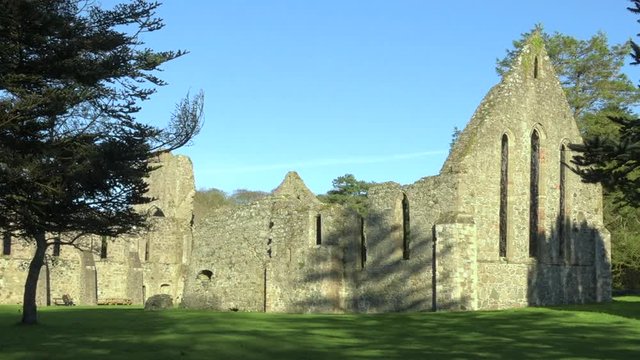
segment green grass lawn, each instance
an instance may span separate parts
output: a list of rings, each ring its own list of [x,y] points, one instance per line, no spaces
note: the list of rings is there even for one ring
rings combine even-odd
[[[21,317],[17,306],[0,306],[0,359],[312,359],[553,359],[640,359],[640,297],[622,297],[609,304],[586,305],[484,312],[379,314],[375,315],[316,315],[247,313],[221,313],[180,310],[160,312],[147,312],[135,307],[57,307],[41,308],[39,326],[15,325]]]

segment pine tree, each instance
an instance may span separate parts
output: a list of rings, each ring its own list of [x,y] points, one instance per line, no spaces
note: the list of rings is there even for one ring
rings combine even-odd
[[[624,204],[640,205],[640,119],[625,115],[620,116],[608,116],[609,120],[617,127],[618,131],[614,136],[594,136],[586,138],[584,144],[576,144],[571,146],[572,150],[579,152],[572,161],[577,167],[576,171],[582,176],[583,181],[593,183],[600,183],[611,192],[619,194],[617,201]],[[631,44],[633,65],[640,64],[640,48],[633,40]],[[627,8],[634,13],[640,14],[640,0],[633,0],[634,7]]]
[[[93,1],[71,0],[0,0],[0,138],[0,228],[18,235],[35,244],[35,253],[30,264],[25,285],[22,323],[29,324],[37,323],[36,287],[47,247],[54,242],[47,236],[62,233],[70,235],[63,244],[74,244],[76,240],[88,234],[115,236],[146,226],[145,217],[133,210],[133,205],[147,203],[145,178],[153,170],[148,161],[157,151],[167,151],[186,144],[199,131],[202,107],[202,95],[181,102],[168,129],[161,129],[137,122],[134,116],[139,109],[139,102],[148,99],[164,82],[154,75],[161,64],[184,55],[184,51],[155,51],[143,47],[138,34],[160,30],[164,23],[153,14],[160,4],[141,0],[117,5],[111,10],[100,9]]]

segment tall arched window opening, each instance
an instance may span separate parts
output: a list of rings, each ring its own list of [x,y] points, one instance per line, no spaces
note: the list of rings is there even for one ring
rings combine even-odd
[[[403,259],[407,261],[410,257],[410,221],[409,202],[406,194],[403,194],[402,205],[402,211],[403,219],[402,223],[403,237]]]
[[[558,226],[558,255],[560,259],[564,259],[565,253],[566,231],[565,232],[566,222],[566,160],[566,149],[564,145],[561,145],[560,152],[560,164],[559,199]]]
[[[502,135],[501,150],[501,159],[500,192],[499,226],[499,257],[507,257],[508,221],[508,155],[509,157],[508,148],[508,138],[506,134]]]
[[[530,170],[530,199],[529,234],[529,253],[530,257],[537,257],[538,253],[538,237],[539,215],[539,182],[540,160],[540,140],[538,132],[534,130],[531,137],[531,147]]]
[[[367,258],[366,238],[365,235],[365,222],[364,217],[360,216],[360,237],[361,245],[360,249],[361,253],[361,269],[364,269],[366,264]]]

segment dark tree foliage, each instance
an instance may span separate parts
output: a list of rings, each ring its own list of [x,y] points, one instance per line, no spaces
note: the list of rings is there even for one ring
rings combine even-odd
[[[617,199],[622,204],[631,204],[636,205],[640,204],[640,173],[638,168],[640,163],[640,119],[624,116],[610,116],[609,119],[618,126],[618,136],[605,137],[599,136],[587,137],[583,144],[575,144],[570,146],[572,150],[579,152],[571,161],[577,166],[576,170],[585,182],[595,183],[599,181],[606,189],[619,195]],[[640,47],[633,41],[631,42],[633,65],[640,64]],[[633,0],[633,7],[627,8],[634,13],[640,14],[640,0]]]
[[[372,183],[364,181],[358,180],[351,174],[344,174],[346,175],[340,176],[332,181],[333,189],[327,192],[327,194],[319,197],[321,201],[329,203],[336,203],[344,205],[364,216],[367,212],[367,199],[368,191]]]
[[[115,236],[146,226],[145,217],[133,210],[133,205],[147,203],[145,178],[153,170],[148,161],[157,151],[167,151],[186,144],[199,131],[203,97],[199,94],[193,101],[188,98],[178,105],[174,119],[167,130],[136,122],[134,116],[140,108],[139,103],[154,93],[154,88],[166,84],[154,75],[160,65],[186,53],[182,51],[154,51],[144,47],[138,35],[162,29],[162,21],[154,15],[159,3],[138,0],[116,6],[111,10],[100,9],[93,1],[69,0],[0,0],[0,118],[0,227],[36,244],[36,250],[30,265],[25,286],[22,323],[32,324],[37,322],[35,298],[38,276],[44,261],[46,248],[54,243],[54,236],[65,234],[62,244],[73,245],[77,239],[88,234]]]

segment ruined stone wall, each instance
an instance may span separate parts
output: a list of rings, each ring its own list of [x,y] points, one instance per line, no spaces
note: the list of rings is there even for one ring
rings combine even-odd
[[[595,272],[594,263],[596,246],[608,247],[602,221],[601,191],[598,186],[581,183],[578,176],[566,169],[566,181],[562,186],[566,191],[566,212],[560,215],[560,173],[562,145],[582,142],[558,81],[543,48],[529,44],[510,72],[485,98],[454,148],[451,155],[443,167],[442,173],[457,173],[460,179],[459,197],[466,200],[459,203],[459,212],[472,214],[477,228],[479,289],[480,308],[512,307],[527,304],[549,304],[567,302],[583,302],[595,298]],[[538,243],[536,258],[529,257],[530,178],[532,134],[535,130],[540,136]],[[508,139],[508,236],[506,257],[499,257],[500,188],[502,139],[505,134]],[[559,295],[565,291],[580,294],[578,299]],[[562,230],[566,239],[562,249],[559,238]],[[567,161],[572,157],[568,148],[565,154]]]
[[[0,304],[21,304],[23,299],[24,287],[32,252],[31,248],[20,239],[12,237],[11,255],[0,255]]]
[[[257,214],[268,212],[269,204],[262,202],[244,208],[247,216],[243,213],[238,213],[230,208],[219,209],[213,216],[197,224],[194,229],[194,239],[192,256],[186,276],[185,291],[182,303],[187,307],[225,310],[236,308],[245,311],[262,311],[264,294],[264,263],[267,249],[266,240],[268,218]]]
[[[21,304],[23,299],[24,289],[24,282],[26,278],[26,274],[28,269],[28,259],[11,259],[7,256],[2,256],[0,259],[0,304]]]
[[[48,248],[46,260],[38,284],[38,304],[45,305],[68,294],[76,304],[93,305],[107,299],[129,299],[135,304],[142,304],[144,297],[159,293],[171,294],[175,301],[181,300],[184,284],[184,274],[191,250],[191,212],[195,190],[191,162],[187,157],[163,153],[153,163],[160,166],[147,179],[150,187],[149,196],[156,198],[152,203],[137,207],[137,210],[150,214],[152,226],[150,231],[107,240],[106,258],[101,256],[102,238],[98,236],[85,237],[78,242],[79,249],[61,245],[60,256],[53,256],[53,245]],[[10,256],[0,256],[0,303],[9,304],[21,303],[27,271],[34,249],[22,239],[14,238]],[[148,252],[149,258],[144,258]]]
[[[368,201],[368,213],[364,220],[364,243],[366,256],[365,260],[357,274],[357,310],[361,312],[377,312],[407,310],[412,306],[419,307],[421,300],[419,284],[415,284],[412,280],[415,268],[418,264],[413,260],[410,264],[405,258],[405,229],[403,205],[404,193],[402,187],[395,183],[385,183],[374,186],[369,190]],[[426,275],[422,283],[427,281]],[[410,303],[417,300],[415,304]]]
[[[191,226],[182,219],[170,218],[155,218],[152,230],[137,239],[137,248],[136,254],[140,262],[143,272],[142,277],[143,295],[145,299],[156,294],[170,294],[176,303],[180,303],[183,294],[186,268],[191,249],[192,237]]]
[[[377,184],[369,190],[369,213],[365,219],[366,264],[357,274],[358,311],[367,312],[431,310],[432,306],[432,296],[433,228],[441,214],[454,210],[456,182],[455,176],[434,176],[425,178],[411,185],[403,187],[394,183]]]
[[[474,310],[478,308],[477,240],[476,227],[471,216],[466,215],[453,214],[439,219],[434,228],[434,237],[435,242],[433,264],[433,283],[435,295],[433,310]]]
[[[138,304],[156,293],[170,294],[176,302],[188,307],[224,310],[290,312],[367,312],[488,309],[611,300],[610,235],[603,226],[601,188],[583,183],[566,167],[561,180],[562,162],[572,158],[568,145],[582,140],[539,37],[533,36],[500,84],[491,89],[458,140],[439,175],[425,178],[407,186],[387,182],[373,186],[368,193],[369,213],[363,218],[342,206],[321,203],[292,171],[271,195],[249,205],[219,209],[193,226],[192,208],[195,190],[190,159],[163,153],[152,162],[157,167],[148,180],[153,202],[136,208],[152,217],[150,230],[109,242],[107,258],[100,257],[100,237],[83,239],[80,250],[63,248],[63,252],[43,269],[38,295],[39,304],[68,293],[81,304],[92,304],[108,298],[127,298]],[[0,256],[0,303],[20,303],[32,247],[15,244],[11,256]],[[532,133],[539,134],[539,171],[537,216],[531,217]],[[507,158],[506,210],[501,214],[502,159]],[[530,257],[529,230],[536,221],[536,254]],[[500,254],[501,217],[506,220],[506,254]],[[503,138],[507,141],[508,156],[503,157]],[[560,200],[564,191],[564,210]]]
[[[45,266],[49,270],[50,298],[62,298],[63,295],[69,295],[77,302],[79,301],[83,290],[83,283],[82,279],[83,271],[83,265],[80,257],[81,255],[79,251],[69,248],[61,248],[60,256],[56,257],[50,256]],[[46,277],[38,281],[47,281]]]
[[[91,241],[92,252],[96,269],[97,289],[97,299],[98,303],[111,298],[118,298],[123,299],[132,297],[128,290],[128,278],[131,271],[130,253],[133,248],[132,240],[128,238],[106,238],[107,247],[106,250],[106,257],[103,258],[101,255],[102,237],[94,237]]]
[[[188,307],[211,308],[220,310],[237,309],[243,311],[303,312],[323,312],[342,311],[352,303],[352,295],[347,287],[356,258],[348,258],[351,264],[345,266],[345,244],[357,242],[357,217],[338,206],[321,204],[308,190],[294,173],[288,175],[274,195],[245,206],[219,209],[214,215],[195,225],[193,254],[187,275],[183,304]],[[206,274],[212,274],[210,280]]]
[[[148,181],[150,187],[147,196],[156,199],[150,204],[143,205],[149,210],[155,206],[162,211],[163,217],[179,219],[190,223],[193,215],[193,200],[195,193],[195,186],[192,161],[186,156],[180,155],[174,155],[165,152],[159,155],[150,165],[158,167],[150,174]]]
[[[610,237],[602,223],[601,189],[597,186],[584,184],[566,166],[561,180],[562,161],[568,162],[572,155],[567,146],[581,141],[577,127],[539,36],[534,35],[503,80],[485,98],[455,145],[440,174],[407,186],[390,183],[378,184],[369,190],[369,213],[362,219],[322,207],[296,176],[287,178],[270,199],[237,210],[224,209],[198,229],[194,251],[203,267],[223,266],[222,275],[216,281],[216,294],[225,299],[218,308],[232,307],[251,296],[246,309],[268,311],[327,311],[338,310],[372,312],[441,309],[453,310],[494,309],[518,306],[600,301],[610,299]],[[317,226],[317,214],[321,214],[323,228],[340,223],[335,244],[328,240],[314,246],[313,230]],[[209,236],[224,238],[227,233],[243,240],[234,242],[233,262],[229,260],[229,246],[224,242],[205,243],[200,239]],[[537,187],[532,185],[532,135],[539,137],[538,174]],[[250,274],[248,290],[234,289],[232,279],[239,274]],[[505,192],[501,192],[503,138],[506,145],[507,178]],[[500,254],[501,216],[506,222],[506,254]],[[272,252],[268,260],[263,256],[265,238]],[[530,254],[530,227],[534,230],[534,255]],[[534,187],[538,189],[537,206],[530,206]],[[193,286],[196,304],[206,297]],[[291,305],[304,298],[305,309]],[[501,196],[507,205],[501,215]],[[252,261],[251,254],[263,254]],[[561,209],[561,193],[565,194]],[[189,275],[195,277],[195,268]]]

